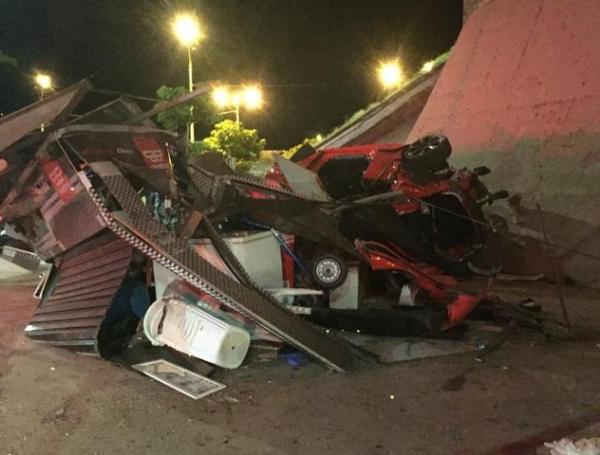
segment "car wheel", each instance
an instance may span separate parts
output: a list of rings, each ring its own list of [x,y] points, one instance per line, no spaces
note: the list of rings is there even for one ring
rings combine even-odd
[[[449,141],[445,136],[437,135],[430,135],[422,138],[409,145],[403,152],[402,161],[404,168],[414,182],[423,184],[440,180],[448,177],[449,173],[449,168],[447,160],[451,153],[451,146]]]
[[[341,285],[346,279],[348,272],[348,268],[344,260],[335,254],[325,254],[317,257],[312,261],[311,271],[312,277],[317,286],[323,289],[333,289]]]
[[[451,146],[447,137],[440,135],[429,135],[423,137],[409,145],[403,154],[404,160],[408,162],[421,162],[426,161],[432,163],[434,163],[447,160],[451,153]]]

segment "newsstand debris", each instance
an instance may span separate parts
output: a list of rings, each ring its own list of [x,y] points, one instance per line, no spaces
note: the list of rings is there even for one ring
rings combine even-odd
[[[184,145],[177,136],[153,126],[150,116],[207,91],[207,86],[145,113],[131,101],[121,98],[69,121],[69,116],[92,85],[86,80],[0,120],[0,157],[7,163],[0,176],[0,217],[52,268],[40,292],[41,302],[25,331],[33,340],[113,356],[129,345],[140,324],[151,343],[167,346],[227,369],[242,364],[252,340],[290,345],[337,371],[346,371],[365,353],[334,333],[338,329],[374,335],[439,337],[459,325],[486,296],[487,287],[473,294],[459,290],[458,282],[471,273],[469,259],[486,245],[486,220],[481,207],[507,196],[505,192],[491,193],[479,179],[489,169],[457,170],[447,165],[452,146],[444,136],[427,136],[409,145],[366,145],[324,150],[302,149],[290,162],[279,157],[264,179],[234,171],[220,155],[207,153],[187,158]]]

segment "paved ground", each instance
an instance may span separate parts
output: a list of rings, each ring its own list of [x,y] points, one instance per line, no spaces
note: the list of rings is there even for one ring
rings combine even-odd
[[[32,278],[32,273],[3,259],[0,259],[0,282],[17,282],[30,281]]]
[[[581,341],[544,343],[539,337],[525,334],[510,338],[502,348],[478,363],[471,353],[360,370],[346,375],[332,374],[314,363],[295,371],[277,361],[257,364],[215,377],[229,386],[224,391],[196,402],[136,373],[100,360],[30,343],[19,334],[33,307],[30,287],[4,285],[0,289],[0,455],[73,454],[266,454],[415,454],[532,453],[526,447],[566,435],[600,421],[600,338],[593,327],[600,327],[600,300],[597,293],[569,290],[568,299],[575,323],[589,327]],[[545,302],[556,301],[546,286],[536,285],[525,293]]]

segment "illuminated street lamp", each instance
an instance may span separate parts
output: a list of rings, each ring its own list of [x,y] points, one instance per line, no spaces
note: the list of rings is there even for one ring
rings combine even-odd
[[[258,85],[248,85],[232,91],[228,87],[224,86],[214,87],[212,94],[212,98],[215,105],[221,109],[232,108],[219,114],[224,114],[235,113],[236,123],[240,123],[240,106],[248,110],[256,110],[261,108],[263,104],[263,96],[262,91]]]
[[[403,73],[399,63],[397,60],[392,60],[394,61],[382,62],[377,69],[377,73],[379,81],[385,90],[396,88],[400,86],[404,79]]]
[[[52,89],[52,80],[50,75],[42,73],[37,73],[34,79],[40,91],[40,99],[43,99],[46,90],[48,90]]]
[[[422,74],[423,73],[427,73],[431,71],[434,67],[435,64],[434,61],[429,61],[425,63],[424,63],[421,69]]]
[[[227,107],[229,103],[229,91],[227,87],[215,87],[212,93],[212,97],[214,104],[218,107],[222,109]]]
[[[258,86],[254,85],[245,87],[242,92],[244,105],[246,109],[253,110],[260,109],[263,103],[262,92]]]
[[[191,14],[178,14],[173,22],[173,32],[180,44],[187,48],[188,54],[188,72],[189,92],[193,91],[193,67],[191,53],[193,49],[203,37],[199,24],[195,16]],[[189,127],[189,134],[190,142],[195,142],[195,131],[193,121],[191,121]],[[193,106],[189,109],[193,115]]]
[[[42,73],[37,73],[34,78],[35,82],[38,87],[40,94],[40,100],[44,99],[45,92],[52,89],[52,79],[50,75]],[[44,122],[40,126],[40,130],[43,132],[45,128]]]

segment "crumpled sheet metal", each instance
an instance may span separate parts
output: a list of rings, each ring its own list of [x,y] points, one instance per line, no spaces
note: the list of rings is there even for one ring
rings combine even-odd
[[[167,267],[173,272],[191,284],[206,292],[234,310],[239,312],[278,337],[311,355],[328,366],[338,371],[343,371],[350,367],[354,361],[354,354],[342,341],[336,339],[301,319],[281,306],[278,302],[268,299],[260,293],[239,283],[215,268],[193,251],[185,240],[172,238],[165,228],[155,221],[142,203],[134,189],[113,164],[109,162],[89,164],[100,177],[110,192],[118,201],[128,218],[109,213],[103,206],[103,212],[112,231],[138,248],[141,252]]]

